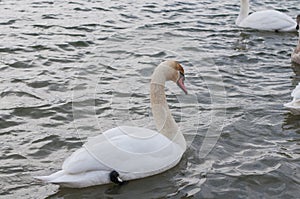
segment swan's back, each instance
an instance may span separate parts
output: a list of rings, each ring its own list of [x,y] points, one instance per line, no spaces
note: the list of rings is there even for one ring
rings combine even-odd
[[[274,10],[265,10],[263,11],[258,11],[253,13],[248,16],[242,21],[241,22],[239,26],[251,28],[259,30],[266,30],[271,31],[269,30],[276,31],[296,31],[296,23],[292,18],[285,14],[281,12]]]

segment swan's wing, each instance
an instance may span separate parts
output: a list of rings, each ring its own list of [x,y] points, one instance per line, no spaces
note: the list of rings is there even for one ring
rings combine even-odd
[[[245,27],[247,27],[260,30],[273,30],[284,31],[293,30],[293,28],[296,32],[296,22],[292,18],[285,14],[275,10],[266,10],[264,11],[258,11],[251,14],[241,22],[240,26]]]
[[[94,157],[94,153],[90,150],[91,146],[95,145],[95,147],[99,147],[105,151],[107,147],[106,148],[107,143],[106,142],[114,137],[119,136],[121,132],[113,128],[97,136],[88,138],[88,140],[86,144],[81,148],[72,153],[64,162],[62,166],[62,169],[67,173],[72,174],[76,174],[88,171],[97,171],[101,170],[105,171],[112,170],[104,165]],[[85,147],[88,146],[90,147]]]
[[[67,173],[72,174],[76,174],[88,171],[92,171],[101,170],[106,171],[104,170],[109,170],[109,168],[102,164],[94,158],[92,154],[84,147],[82,147],[74,152],[74,153],[65,160],[62,166],[62,169]]]
[[[115,128],[114,131],[121,131],[119,135],[112,137],[100,145],[92,145],[86,144],[85,147],[92,153],[94,157],[104,165],[117,171],[123,173],[135,173],[136,175],[141,174],[145,176],[154,174],[171,167],[170,165],[174,166],[180,159],[184,151],[179,145],[171,141],[161,134],[144,128],[130,127],[123,127],[121,128]]]
[[[87,171],[100,170],[116,170],[121,173],[133,173],[132,178],[136,178],[136,176],[147,176],[155,174],[170,168],[178,163],[184,151],[180,146],[171,141],[163,135],[147,129],[132,127],[127,127],[125,128],[115,128],[108,131],[99,136],[89,140],[83,147],[72,154],[63,164],[63,170],[69,173],[79,173]],[[126,180],[131,178],[130,176]]]

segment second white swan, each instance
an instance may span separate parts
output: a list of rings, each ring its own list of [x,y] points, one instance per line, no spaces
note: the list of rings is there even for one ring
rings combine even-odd
[[[240,12],[238,17],[236,20],[236,25],[240,27],[249,28],[260,30],[269,31],[277,31],[281,32],[296,31],[296,27],[297,25],[295,21],[289,16],[281,12],[274,10],[268,10],[258,11],[253,13],[249,15],[249,0],[240,0]]]

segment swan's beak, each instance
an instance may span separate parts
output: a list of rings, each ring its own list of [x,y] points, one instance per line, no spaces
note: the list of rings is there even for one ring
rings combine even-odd
[[[183,73],[180,73],[179,79],[177,81],[177,85],[183,90],[185,94],[188,94],[187,90],[184,84],[185,77]]]

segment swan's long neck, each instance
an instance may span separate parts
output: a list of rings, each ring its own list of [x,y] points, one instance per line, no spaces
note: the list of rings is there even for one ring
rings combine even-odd
[[[300,51],[300,31],[297,33],[299,34],[298,39],[298,44],[295,50],[295,53],[299,53]]]
[[[249,0],[240,0],[240,12],[238,17],[236,21],[236,25],[239,25],[249,14]]]
[[[165,89],[165,82],[171,78],[170,70],[169,66],[167,66],[162,63],[155,70],[152,76],[150,87],[150,98],[152,111],[154,120],[158,131],[174,142],[178,144],[185,150],[186,148],[186,143],[184,138],[182,134],[179,129],[179,128],[171,114],[166,100]]]

